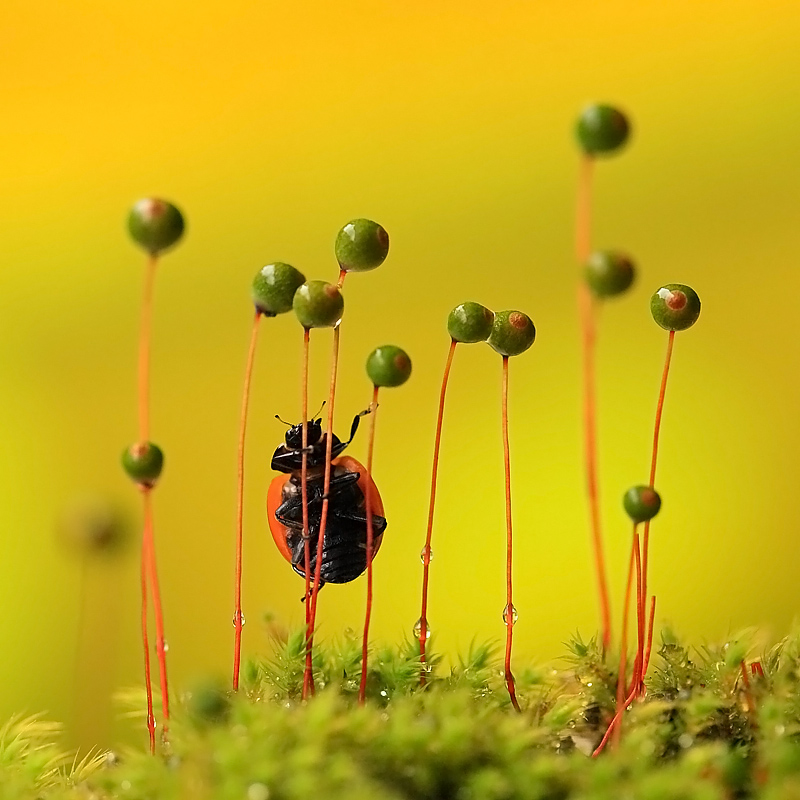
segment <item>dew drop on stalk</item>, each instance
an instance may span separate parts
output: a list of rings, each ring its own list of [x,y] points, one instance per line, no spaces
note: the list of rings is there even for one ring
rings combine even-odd
[[[422,620],[420,617],[415,624],[413,630],[414,635],[417,640],[419,640],[421,635],[422,629]],[[426,626],[425,637],[426,640],[430,638],[431,632],[429,622]]]
[[[237,625],[237,616],[240,621],[243,627],[246,623],[246,619],[244,614],[240,612],[235,612],[232,620],[232,624],[235,628]]]
[[[518,620],[518,612],[513,604],[508,604],[504,609],[502,614],[502,618],[504,622],[507,626],[516,624]]]
[[[424,565],[426,561],[426,549],[428,556],[428,563],[432,562],[434,557],[433,550],[428,547],[423,547],[420,553],[420,559],[422,564]]]

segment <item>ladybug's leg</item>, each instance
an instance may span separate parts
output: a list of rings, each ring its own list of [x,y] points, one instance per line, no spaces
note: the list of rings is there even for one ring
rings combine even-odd
[[[275,511],[275,517],[282,525],[293,530],[298,530],[302,531],[303,527],[302,516],[302,505],[298,503],[296,498],[291,498],[282,503]]]
[[[302,448],[292,449],[285,448],[276,452],[272,457],[271,468],[272,470],[288,473],[293,471],[297,459],[302,456],[303,451]],[[314,450],[313,446],[309,446],[305,449],[307,454],[311,454]]]
[[[305,573],[300,569],[297,566],[293,565],[295,572],[302,577],[305,577]],[[319,585],[318,592],[326,585],[325,581],[321,579]],[[306,602],[306,597],[304,596],[300,598],[300,602]],[[313,575],[312,577],[312,587],[313,585]]]
[[[344,472],[332,476],[329,487],[328,498],[339,494],[358,481],[361,473],[353,472]],[[307,500],[310,513],[319,512],[324,499],[323,486],[320,482],[315,481],[307,483]],[[297,498],[290,498],[281,505],[276,511],[276,516],[283,509],[284,513],[297,502]],[[299,519],[302,511],[302,505],[297,505],[298,515],[295,519]]]
[[[332,448],[332,458],[336,457],[345,450],[348,445],[352,442],[359,425],[361,417],[371,413],[372,409],[368,408],[355,416],[351,428],[349,439],[343,442],[334,442]]]
[[[349,487],[357,483],[361,473],[355,472],[344,472],[338,475],[334,475],[331,479],[327,496],[329,498],[341,493]],[[319,499],[324,500],[326,496],[322,494]]]
[[[336,515],[338,518],[366,524],[367,520],[366,514],[361,511],[337,511]],[[377,515],[373,515],[372,518],[373,531],[375,536],[382,534],[385,530],[387,526],[387,521],[384,517]]]
[[[293,548],[292,566],[295,572],[300,576],[305,578],[305,572],[303,568],[304,564],[304,549],[302,537],[299,540],[299,547]],[[311,581],[312,588],[314,584],[314,573],[316,562],[316,553],[314,553],[310,561]],[[320,579],[318,591],[322,589],[327,581]],[[306,595],[300,598],[302,603],[306,601]]]

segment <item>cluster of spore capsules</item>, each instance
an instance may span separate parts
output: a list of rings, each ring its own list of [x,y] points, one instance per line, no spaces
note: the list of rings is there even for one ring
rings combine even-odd
[[[634,282],[635,268],[631,258],[620,250],[592,250],[591,241],[592,176],[597,159],[618,153],[628,141],[631,126],[624,112],[610,105],[596,104],[586,107],[576,123],[576,136],[581,153],[576,209],[575,242],[576,259],[583,268],[583,278],[578,285],[578,300],[583,347],[584,447],[590,523],[597,577],[603,650],[608,651],[612,642],[610,611],[601,532],[597,451],[595,384],[595,354],[598,308],[601,303],[626,292]],[[616,701],[616,711],[594,753],[598,755],[612,737],[619,739],[624,711],[636,697],[644,697],[644,680],[650,660],[655,612],[655,596],[651,596],[648,610],[648,574],[650,522],[661,509],[661,498],[655,488],[657,454],[666,387],[676,331],[688,329],[698,320],[701,300],[692,288],[684,284],[670,283],[659,287],[651,297],[650,310],[654,321],[668,332],[667,349],[656,409],[649,477],[648,483],[633,486],[624,493],[623,506],[634,526],[623,605]],[[627,630],[634,575],[636,596],[635,614],[637,642],[631,675],[627,675]],[[639,525],[644,525],[643,536],[639,536]]]
[[[353,219],[337,233],[334,250],[339,271],[336,283],[310,279],[288,263],[272,262],[259,270],[252,282],[253,326],[247,355],[241,409],[237,469],[237,507],[232,690],[238,690],[244,615],[242,611],[244,462],[250,384],[261,319],[294,312],[302,332],[301,406],[298,423],[288,423],[284,441],[274,452],[271,465],[278,474],[267,491],[268,524],[278,550],[304,580],[305,638],[304,699],[314,693],[313,646],[319,589],[327,583],[345,583],[368,573],[359,698],[364,703],[371,613],[373,560],[389,522],[372,473],[379,390],[404,384],[412,373],[409,355],[395,344],[378,347],[367,356],[366,371],[373,390],[364,410],[353,418],[347,440],[334,434],[334,413],[344,301],[343,288],[347,274],[374,270],[388,257],[389,236],[382,226],[368,219]],[[595,355],[599,305],[626,292],[635,280],[633,259],[620,250],[591,249],[592,178],[596,160],[619,152],[629,139],[630,127],[627,117],[615,107],[591,104],[580,116],[575,129],[581,153],[576,206],[575,251],[582,273],[578,285],[583,371],[584,450],[591,539],[597,579],[603,653],[611,648],[612,635],[600,520],[595,388]],[[620,735],[623,710],[642,696],[652,643],[655,597],[648,598],[649,526],[662,504],[655,486],[656,459],[667,380],[676,332],[690,328],[699,317],[701,301],[691,287],[671,282],[658,288],[651,297],[651,317],[668,332],[667,351],[658,398],[648,483],[633,486],[624,494],[623,507],[634,525],[621,626],[616,711],[595,754]],[[128,217],[130,235],[147,253],[139,351],[139,437],[123,454],[123,467],[144,497],[141,573],[142,621],[148,728],[152,752],[156,747],[148,636],[148,602],[153,602],[165,737],[169,715],[164,628],[157,574],[151,494],[163,469],[164,453],[149,438],[149,379],[150,323],[155,272],[161,254],[180,240],[185,222],[175,205],[148,197],[135,204]],[[426,533],[420,557],[423,566],[421,612],[413,630],[420,652],[420,685],[430,677],[425,645],[429,637],[428,598],[437,479],[447,387],[457,345],[485,342],[501,356],[501,424],[504,458],[506,537],[506,597],[501,616],[506,628],[504,677],[512,707],[521,711],[511,667],[512,632],[519,615],[513,601],[513,539],[508,407],[509,359],[530,349],[537,334],[530,316],[518,310],[493,311],[471,300],[454,307],[446,321],[450,342],[439,394]],[[308,395],[310,333],[318,329],[331,329],[331,370],[324,418],[309,416]],[[368,457],[365,466],[344,453],[364,417],[369,417]],[[635,590],[636,646],[632,669],[627,669],[627,631],[631,596]]]

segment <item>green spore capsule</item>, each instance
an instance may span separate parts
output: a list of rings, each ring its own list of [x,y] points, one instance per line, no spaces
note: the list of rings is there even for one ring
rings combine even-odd
[[[412,368],[411,360],[405,350],[393,345],[385,345],[375,349],[367,358],[366,369],[368,376],[374,385],[378,387],[394,387],[399,386],[406,382],[410,376]]]
[[[735,640],[726,643],[723,648],[725,664],[728,668],[737,668],[742,661],[746,659],[749,648],[747,642]]]
[[[217,682],[210,682],[197,686],[192,690],[187,699],[187,710],[194,721],[199,724],[218,724],[224,722],[229,717],[231,709],[231,699],[227,691]]]
[[[530,348],[535,339],[536,331],[533,323],[527,315],[518,311],[502,311],[495,313],[492,329],[487,341],[490,346],[502,356],[512,356],[520,354]]]
[[[584,273],[585,279],[592,293],[599,298],[608,298],[624,293],[633,283],[635,275],[635,267],[630,258],[624,254],[616,251],[597,251],[592,253],[586,265]]]
[[[288,264],[280,262],[265,265],[256,275],[253,281],[251,291],[251,297],[257,311],[266,316],[273,316],[290,311],[293,306],[293,300],[295,292],[306,280],[304,275],[295,268]]]
[[[350,272],[360,272],[372,270],[381,265],[387,256],[389,247],[389,236],[385,229],[377,223],[371,220],[362,218],[350,221],[339,231],[335,244],[335,254],[341,269]]]
[[[659,511],[661,507],[661,499],[659,495],[651,486],[640,485],[629,488],[623,498],[623,505],[626,512],[634,523],[638,523],[645,522],[653,518]]]
[[[603,104],[593,104],[586,107],[578,118],[576,125],[576,133],[579,144],[588,156],[608,155],[621,148],[627,141],[630,131],[630,124],[626,116],[617,108]]]
[[[302,326],[307,329],[319,327],[336,327],[341,320],[344,310],[344,300],[340,290],[334,285],[318,279],[304,283],[298,287],[293,298],[292,306]]]
[[[156,445],[151,442],[144,443],[134,443],[124,450],[122,457],[122,464],[125,471],[132,480],[141,486],[150,488],[155,485],[162,472],[164,461],[163,451]]]
[[[128,230],[134,241],[147,251],[150,255],[155,256],[175,244],[182,236],[185,226],[184,218],[176,206],[164,200],[156,198],[143,198],[135,203],[128,215]]]
[[[658,325],[668,331],[676,331],[688,329],[697,321],[701,310],[701,302],[696,292],[689,285],[679,284],[665,284],[651,296],[650,306],[651,314]]]
[[[490,309],[476,302],[468,301],[457,306],[449,313],[447,324],[448,332],[453,340],[460,343],[474,343],[486,341],[491,333],[495,315]]]

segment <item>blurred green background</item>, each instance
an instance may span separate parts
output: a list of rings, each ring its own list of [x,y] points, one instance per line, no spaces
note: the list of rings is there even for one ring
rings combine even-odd
[[[572,224],[577,161],[571,125],[582,106],[595,99],[620,104],[634,120],[631,147],[597,169],[594,243],[628,249],[640,266],[632,294],[604,310],[599,345],[601,483],[616,628],[630,533],[619,499],[629,485],[646,481],[653,414],[667,335],[649,319],[648,297],[662,282],[690,282],[705,303],[698,326],[678,336],[664,419],[659,474],[664,509],[653,529],[651,588],[658,596],[658,618],[699,643],[751,624],[781,636],[796,614],[799,562],[796,454],[800,445],[797,323],[800,136],[800,5],[789,0],[545,2],[307,2],[139,0],[136,4],[5,0],[0,18],[2,292],[0,298],[0,402],[4,431],[0,476],[2,518],[0,718],[20,709],[45,710],[68,723],[74,742],[110,744],[122,729],[113,726],[112,691],[141,681],[138,572],[139,498],[119,467],[120,452],[136,435],[135,362],[144,258],[125,237],[126,210],[142,195],[163,195],[183,208],[189,225],[184,243],[164,259],[157,281],[152,372],[152,436],[167,452],[166,473],[155,496],[156,535],[173,685],[207,672],[229,673],[232,643],[236,433],[250,316],[249,282],[263,263],[284,259],[314,278],[335,279],[332,245],[338,228],[354,216],[374,217],[391,233],[391,254],[380,270],[348,279],[337,414],[340,433],[371,396],[362,365],[371,348],[390,341],[407,348],[415,364],[408,386],[383,394],[374,469],[390,523],[376,567],[375,639],[408,636],[417,618],[431,453],[439,382],[447,350],[446,313],[464,299],[529,312],[538,327],[537,344],[511,364],[511,436],[516,548],[516,663],[555,658],[570,632],[593,633],[598,619],[582,486],[579,362]],[[478,345],[457,351],[445,423],[429,615],[438,648],[451,654],[504,633],[504,539],[499,356]],[[268,649],[267,612],[283,627],[300,625],[302,582],[280,558],[268,533],[264,509],[270,457],[286,430],[273,416],[299,417],[300,326],[288,315],[262,325],[251,408],[245,529],[245,652]],[[58,543],[59,520],[88,496],[118,505],[130,519],[131,547],[113,566],[82,561]],[[322,639],[363,624],[364,583],[327,588],[319,601]],[[311,407],[326,395],[330,335],[313,334]],[[366,436],[360,433],[351,453],[364,459]]]

